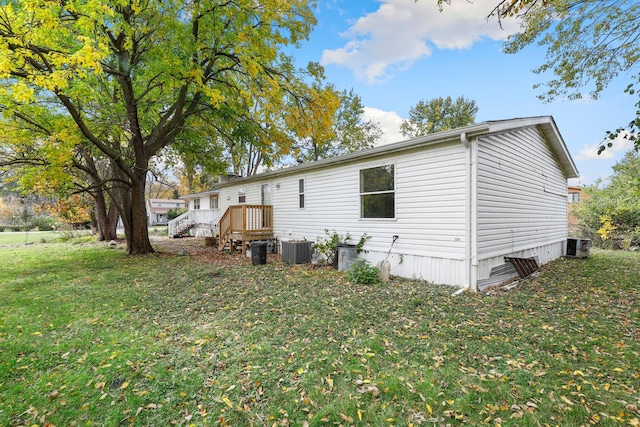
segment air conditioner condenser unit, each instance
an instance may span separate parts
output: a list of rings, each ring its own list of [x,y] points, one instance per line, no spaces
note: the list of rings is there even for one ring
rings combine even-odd
[[[566,254],[568,257],[583,258],[588,258],[590,251],[591,244],[591,240],[588,239],[570,238],[567,241],[566,250]]]

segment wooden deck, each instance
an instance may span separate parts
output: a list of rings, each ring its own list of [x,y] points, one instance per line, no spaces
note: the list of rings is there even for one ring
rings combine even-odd
[[[238,244],[242,244],[242,252],[245,256],[247,243],[253,241],[271,239],[273,238],[273,207],[270,205],[234,205],[229,207],[220,219],[218,228],[220,235],[218,250],[223,250],[228,243],[231,250],[236,250]]]

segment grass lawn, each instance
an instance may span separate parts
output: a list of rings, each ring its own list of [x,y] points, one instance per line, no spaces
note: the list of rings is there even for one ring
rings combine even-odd
[[[351,285],[343,274],[330,270],[286,265],[273,261],[255,268],[243,259],[233,265],[221,265],[193,256],[166,255],[128,258],[122,250],[93,244],[54,243],[0,248],[0,426],[232,425],[236,426],[337,425],[407,426],[486,425],[546,426],[640,425],[640,253],[593,251],[589,260],[561,259],[546,266],[539,276],[509,291],[451,296],[455,289],[405,279],[378,286]]]
[[[30,231],[25,233],[24,231],[20,232],[9,232],[5,231],[0,233],[0,245],[33,243],[53,240],[60,238],[60,233],[55,231]]]

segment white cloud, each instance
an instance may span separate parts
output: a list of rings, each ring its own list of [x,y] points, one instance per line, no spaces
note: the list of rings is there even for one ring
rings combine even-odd
[[[383,137],[378,145],[382,145],[400,141],[406,139],[400,132],[400,126],[403,120],[397,113],[382,110],[370,107],[365,107],[363,114],[365,120],[371,120],[379,123],[383,132]]]
[[[486,21],[486,17],[492,7],[490,3],[482,2],[455,1],[440,12],[435,1],[423,0],[416,2],[409,0],[382,0],[379,10],[359,18],[342,36],[348,40],[343,47],[332,50],[324,50],[321,61],[323,65],[336,64],[350,68],[360,78],[370,82],[382,81],[389,78],[399,70],[405,69],[418,59],[431,56],[432,48],[443,49],[469,49],[474,43],[486,38],[496,40],[503,39],[517,30],[516,21],[504,21],[502,30],[495,20]]]
[[[601,143],[587,144],[584,145],[578,154],[577,159],[580,160],[598,160],[596,159],[610,160],[616,158],[616,154],[622,152],[626,152],[632,149],[634,145],[634,142],[625,137],[629,133],[621,133],[615,140],[607,141],[612,143],[612,147],[608,148],[598,155],[598,149]]]

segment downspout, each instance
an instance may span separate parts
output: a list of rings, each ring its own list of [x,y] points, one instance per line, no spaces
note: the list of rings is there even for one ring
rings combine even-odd
[[[468,288],[477,292],[477,273],[478,269],[476,251],[476,224],[477,218],[475,210],[476,204],[476,161],[477,157],[476,144],[472,144],[465,131],[460,134],[460,140],[466,151],[466,158],[465,173],[466,177],[465,194],[465,221],[466,225],[465,252],[465,281]]]
[[[461,142],[464,146],[464,147],[468,149],[470,144],[470,143],[467,137],[466,132],[462,132],[460,135],[460,138]]]

